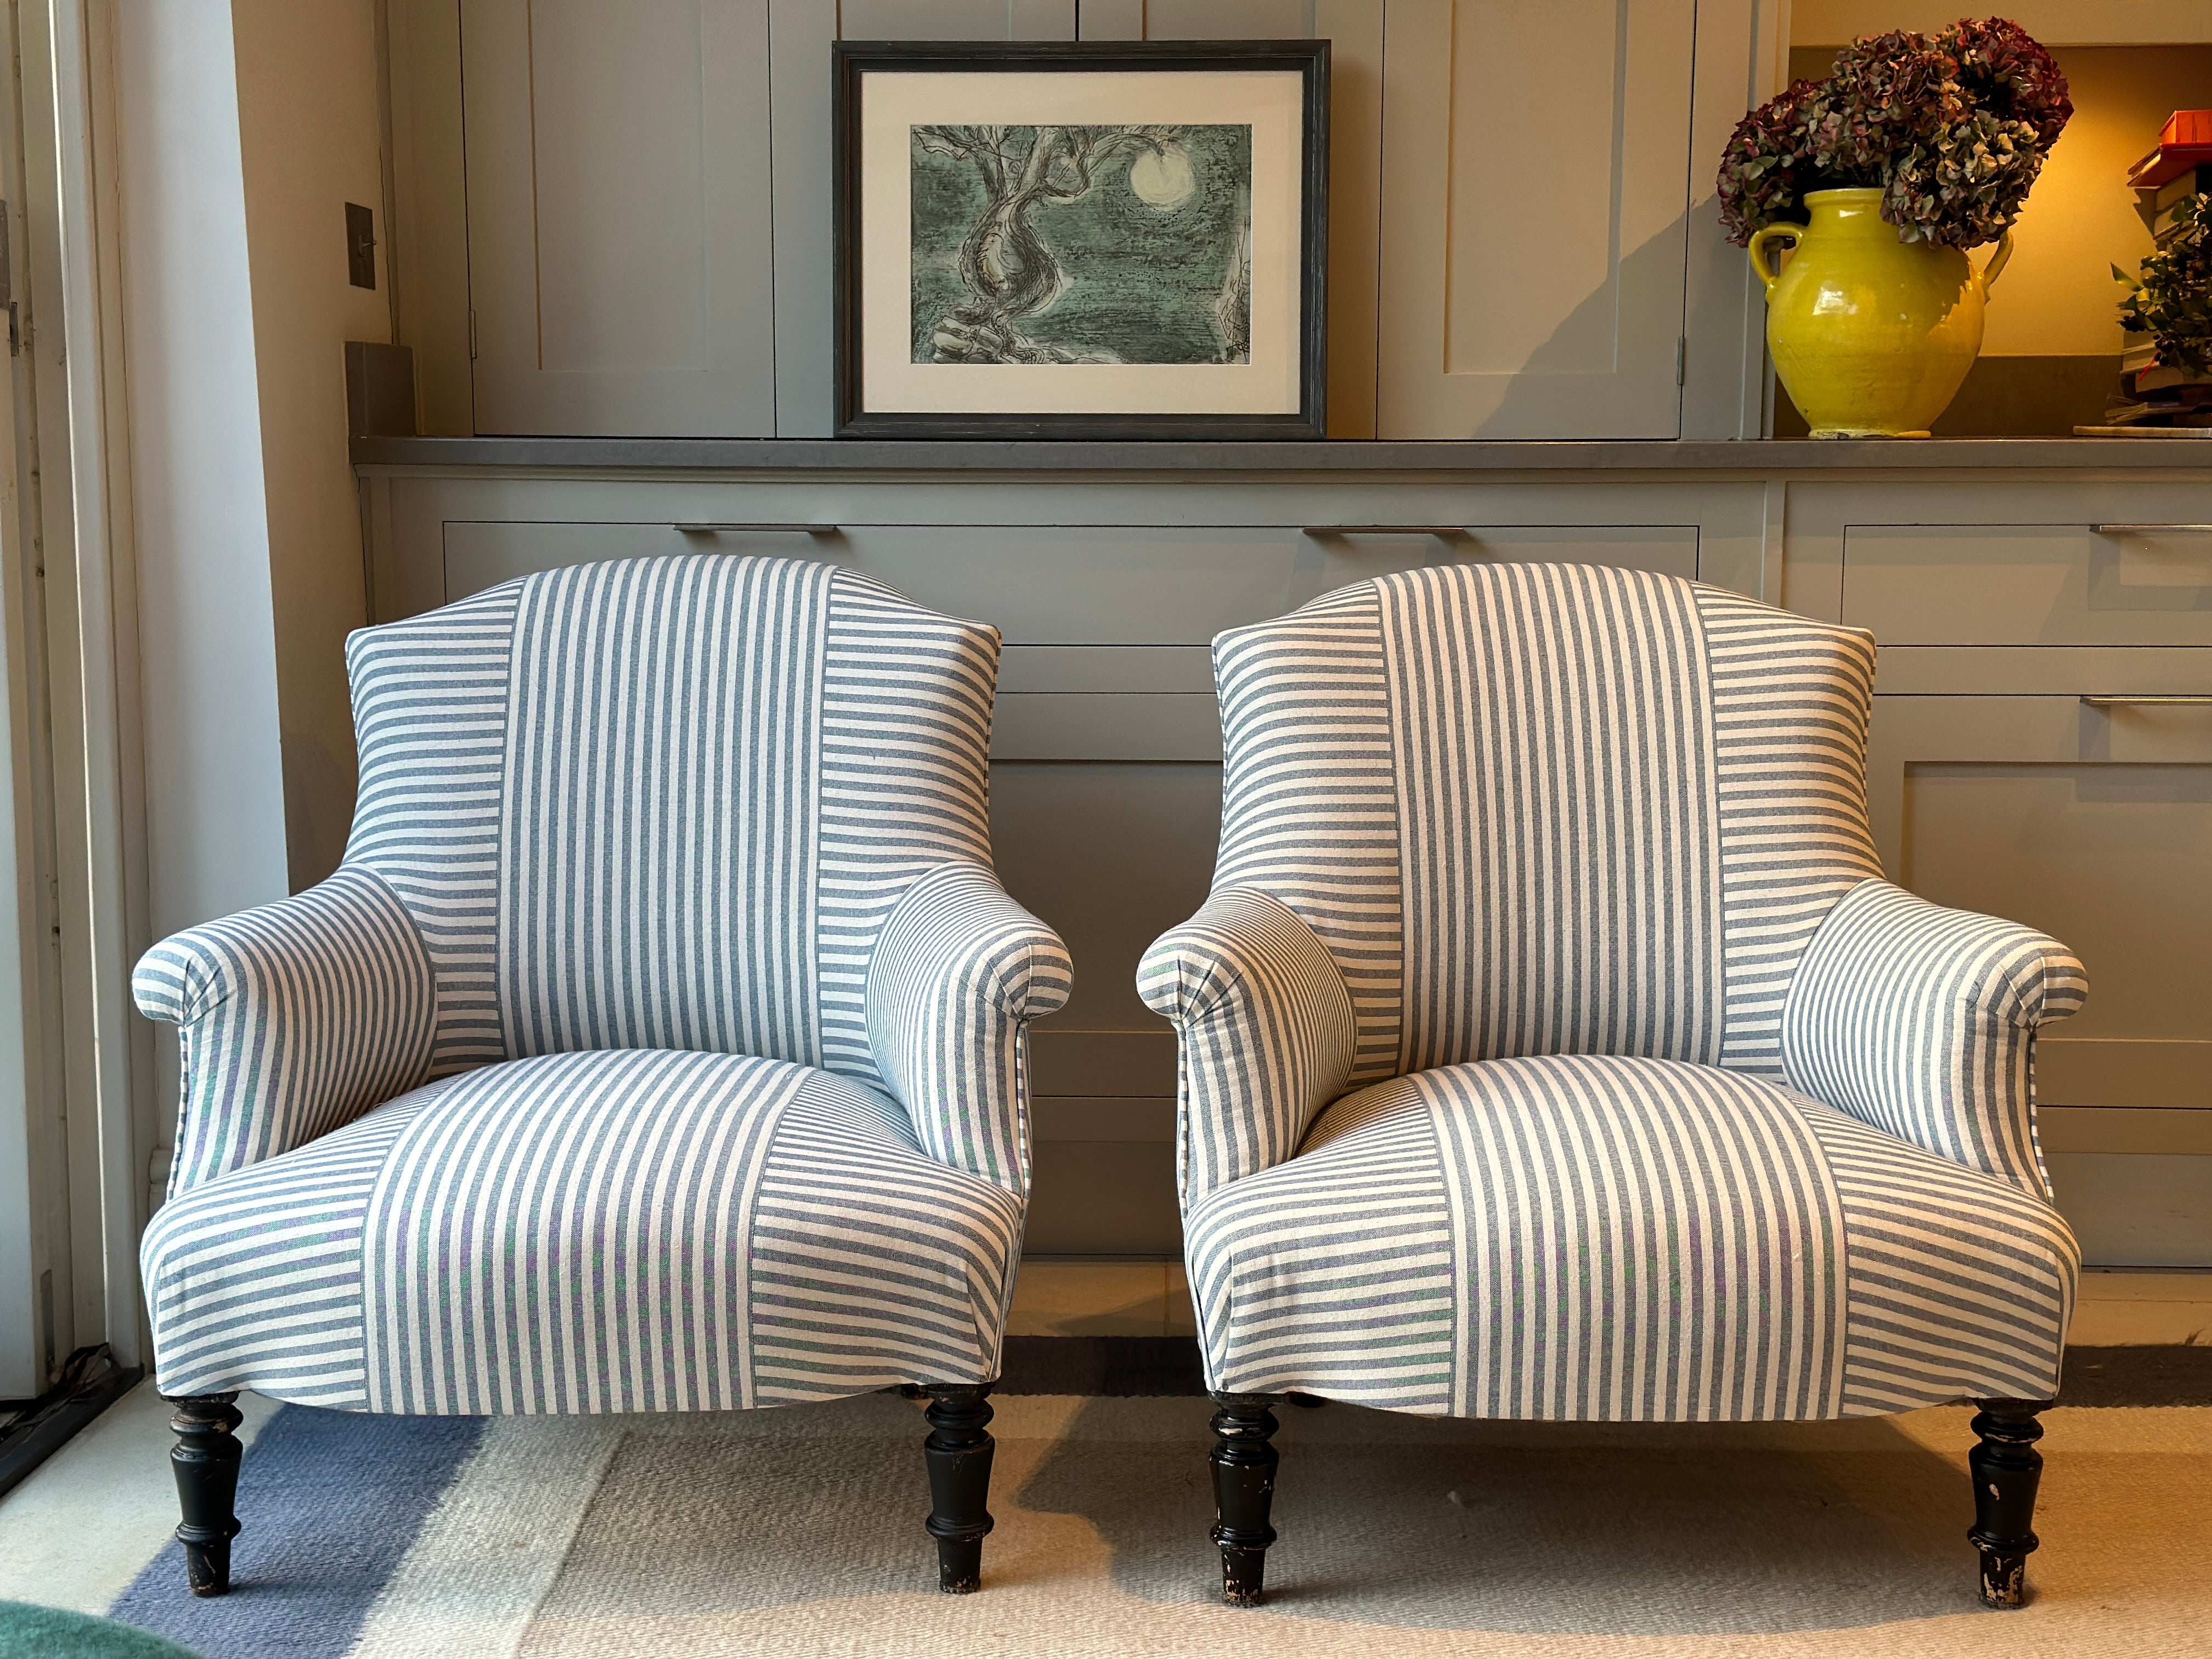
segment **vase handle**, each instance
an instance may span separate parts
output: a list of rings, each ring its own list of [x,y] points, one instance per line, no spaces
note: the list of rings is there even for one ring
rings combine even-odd
[[[1803,235],[1806,227],[1789,222],[1777,222],[1765,227],[1755,233],[1747,246],[1747,254],[1770,295],[1781,273],[1769,264],[1767,250],[1771,241],[1786,240],[1792,246],[1798,245]]]
[[[2012,231],[2008,228],[2002,234],[1995,252],[1980,273],[1980,281],[1985,293],[1994,283],[2014,252]]]

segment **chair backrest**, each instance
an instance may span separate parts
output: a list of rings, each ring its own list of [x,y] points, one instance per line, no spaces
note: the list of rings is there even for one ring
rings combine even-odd
[[[1285,617],[1222,635],[1214,646],[1227,753],[1223,837],[1214,885],[1268,891],[1307,921],[1343,972],[1358,1027],[1355,1082],[1446,1064],[1522,1054],[1599,1053],[1679,1058],[1780,1077],[1779,1012],[1797,961],[1817,922],[1846,890],[1878,872],[1864,801],[1864,744],[1875,664],[1870,638],[1672,577],[1585,565],[1446,565],[1382,577],[1330,593]]]
[[[884,919],[922,872],[956,859],[989,864],[986,769],[999,644],[994,629],[927,611],[876,581],[822,562],[690,555],[584,565],[532,575],[414,619],[355,634],[348,647],[361,758],[360,794],[346,863],[372,868],[396,890],[422,929],[438,983],[433,1075],[490,1060],[579,1049],[653,1048],[741,1053],[816,1065],[875,1080],[863,1013],[863,976]]]

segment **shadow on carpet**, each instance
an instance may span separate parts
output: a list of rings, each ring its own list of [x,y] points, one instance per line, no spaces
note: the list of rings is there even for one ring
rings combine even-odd
[[[1273,1519],[1281,1540],[1268,1553],[1269,1607],[1277,1614],[1440,1630],[1674,1637],[1851,1629],[1963,1612],[1975,1562],[1964,1534],[1971,1508],[1959,1471],[1899,1434],[1891,1448],[1786,1449],[1698,1445],[1697,1429],[1634,1426],[1607,1446],[1540,1425],[1419,1424],[1390,1442],[1330,1443],[1321,1419],[1348,1408],[1286,1420]],[[1194,1565],[1214,1516],[1202,1446],[1086,1437],[1079,1419],[1020,1493],[1024,1508],[1078,1515],[1096,1528],[1114,1554],[1113,1577],[1122,1589],[1156,1602],[1211,1600],[1215,1590]],[[1820,1425],[1789,1428],[1816,1443]]]

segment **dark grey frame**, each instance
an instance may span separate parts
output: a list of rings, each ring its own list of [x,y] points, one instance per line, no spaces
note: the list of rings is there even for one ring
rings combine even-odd
[[[1097,441],[1322,440],[1326,435],[1326,274],[1330,43],[1325,40],[1268,41],[1030,43],[914,41],[834,43],[833,97],[837,434],[851,438],[1092,440]],[[1130,415],[868,412],[861,405],[859,132],[862,76],[872,70],[949,72],[1066,70],[1150,73],[1226,69],[1293,70],[1303,76],[1300,395],[1297,412],[1261,415]]]

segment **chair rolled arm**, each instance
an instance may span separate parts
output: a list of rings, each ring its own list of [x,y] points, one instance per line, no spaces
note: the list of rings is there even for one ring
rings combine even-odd
[[[886,921],[871,957],[865,983],[866,1027],[878,1072],[906,1108],[922,1147],[939,1160],[1021,1193],[1028,1188],[1025,1024],[1064,1006],[1072,989],[1072,962],[1059,936],[1008,896],[992,871],[979,864],[957,861],[936,867],[915,881]]]
[[[1356,1026],[1351,998],[1334,960],[1309,926],[1282,902],[1256,889],[1231,888],[1216,891],[1194,918],[1155,942],[1140,965],[1137,988],[1146,1005],[1176,1025],[1180,1042],[1179,1170],[1183,1212],[1220,1187],[1290,1158],[1312,1118],[1343,1090],[1355,1063]]]
[[[1916,1146],[2040,1194],[2049,1192],[2033,1128],[2033,1048],[2035,1031],[2079,1010],[2088,986],[2081,963],[2057,940],[2016,923],[1936,905],[1883,881],[1871,878],[1846,893],[1817,929],[1795,976],[1783,1013],[1782,1047],[1785,1073],[1794,1087]]]
[[[387,884],[368,871],[344,866],[323,883],[291,897],[185,931],[151,947],[135,969],[131,989],[143,1014],[179,1026],[182,1079],[170,1194],[303,1145],[422,1082],[428,1068],[437,1005],[431,962],[411,917]]]

